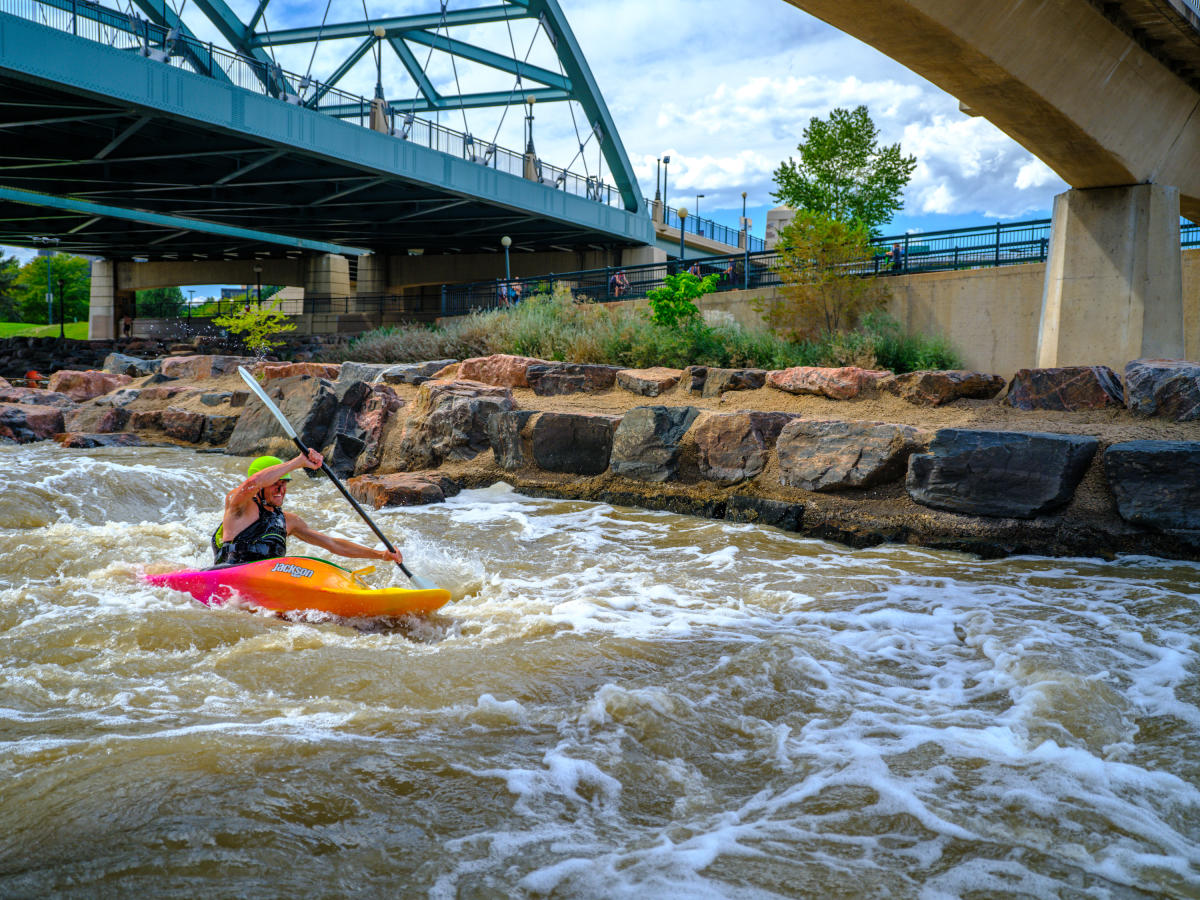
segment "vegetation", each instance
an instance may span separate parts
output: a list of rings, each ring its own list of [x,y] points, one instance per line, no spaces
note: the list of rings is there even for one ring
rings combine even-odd
[[[0,322],[0,338],[19,337],[59,337],[60,329],[58,322],[52,325],[34,325],[17,322]],[[66,323],[63,329],[65,337],[72,340],[86,340],[88,336],[88,321],[83,321]]]
[[[822,214],[836,221],[861,223],[873,234],[903,207],[902,192],[916,166],[915,156],[902,156],[899,144],[878,147],[878,131],[864,105],[852,110],[834,109],[828,120],[812,117],[797,148],[800,160],[789,157],[773,174],[779,189],[771,196],[785,205]]]
[[[178,287],[168,287],[137,291],[135,297],[136,310],[139,317],[160,318],[169,318],[183,316],[186,311],[186,303],[182,290]]]
[[[700,297],[715,290],[720,276],[716,274],[707,275],[702,278],[688,272],[665,276],[664,286],[647,291],[650,319],[656,325],[668,328],[678,328],[695,322],[700,319],[700,311],[694,301]]]
[[[60,316],[69,324],[78,321],[87,322],[90,299],[90,265],[86,259],[64,254],[51,257],[37,256],[21,266],[15,257],[0,258],[0,319],[11,322],[34,324],[47,324],[50,320],[46,294],[48,290],[53,294],[53,319],[56,334]]]
[[[327,350],[327,362],[350,360],[381,363],[399,363],[506,353],[559,361],[610,364],[634,368],[699,365],[776,369],[799,365],[837,366],[855,364],[909,371],[915,368],[952,368],[961,365],[946,341],[901,336],[898,324],[879,313],[865,317],[859,331],[794,342],[763,329],[747,329],[732,323],[709,325],[700,317],[690,318],[682,328],[657,324],[648,316],[627,308],[575,301],[564,288],[552,294],[533,296],[515,307],[476,313],[452,320],[443,327],[407,326],[370,331],[348,344]]]
[[[248,304],[240,310],[212,319],[213,323],[241,339],[243,344],[253,353],[264,354],[277,347],[282,346],[284,342],[273,340],[271,336],[296,329],[296,324],[281,310],[281,302],[278,300],[260,305]]]

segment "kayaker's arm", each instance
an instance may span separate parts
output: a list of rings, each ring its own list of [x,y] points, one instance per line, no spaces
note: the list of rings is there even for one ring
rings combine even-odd
[[[288,534],[315,546],[344,557],[351,558],[371,559],[382,561],[392,561],[398,564],[402,562],[402,553],[397,547],[392,553],[382,548],[371,548],[352,541],[327,535],[308,526],[300,517],[290,513],[285,513],[288,524]]]
[[[320,469],[323,461],[321,454],[310,448],[307,455],[299,454],[292,459],[263,469],[247,479],[226,495],[226,507],[247,505],[262,488],[272,484],[284,475],[301,468]]]

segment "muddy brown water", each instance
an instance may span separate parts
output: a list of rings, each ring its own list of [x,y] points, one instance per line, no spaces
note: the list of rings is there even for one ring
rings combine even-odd
[[[499,485],[426,508],[380,511],[378,521],[400,542],[412,570],[450,588],[457,600],[433,618],[410,623],[287,621],[241,609],[208,610],[181,594],[141,583],[140,573],[207,563],[220,495],[237,482],[244,460],[171,449],[69,450],[40,445],[0,448],[0,896],[858,897],[1200,897],[1200,565],[1152,559],[981,559],[894,545],[858,551],[769,529],[594,504],[530,499]],[[288,504],[316,526],[366,543],[371,536],[328,483],[299,479]],[[375,584],[402,584],[399,572],[377,571]]]

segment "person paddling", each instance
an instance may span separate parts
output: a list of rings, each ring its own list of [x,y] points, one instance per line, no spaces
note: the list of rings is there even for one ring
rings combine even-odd
[[[298,516],[282,509],[292,471],[301,468],[320,469],[323,462],[321,454],[311,448],[287,462],[273,456],[261,456],[250,463],[245,480],[225,496],[223,520],[214,533],[211,541],[216,565],[233,565],[286,555],[286,537],[294,536],[308,543],[344,557],[403,562],[400,550],[373,549],[349,540],[333,537],[312,528]]]

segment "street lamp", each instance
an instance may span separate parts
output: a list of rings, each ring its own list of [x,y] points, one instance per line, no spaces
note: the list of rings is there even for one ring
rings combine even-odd
[[[189,297],[187,309],[187,318],[190,322],[190,313],[194,299],[195,289],[188,289]]]
[[[504,249],[505,257],[505,278],[506,282],[511,280],[509,254],[509,249],[512,243],[512,238],[506,235],[501,238],[501,243]]]
[[[40,251],[39,255],[45,254],[47,261],[47,286],[46,295],[48,314],[48,325],[53,325],[53,303],[52,278],[52,258],[56,251],[52,250]],[[56,246],[60,243],[60,239],[56,238],[39,236],[30,238],[32,242],[40,244],[54,245]]]
[[[60,335],[60,339],[65,339],[65,324],[64,301],[64,280],[61,276],[58,280],[59,292]]]
[[[664,219],[664,223],[666,223],[667,195],[667,182],[668,168],[671,158],[668,154],[663,157],[663,197]]]
[[[700,215],[700,200],[706,196],[705,194],[696,194],[696,209],[695,214],[696,220],[697,234],[702,235],[701,227],[702,228],[701,222],[702,222]]]
[[[744,253],[743,270],[743,290],[748,289],[749,267],[749,252],[748,235],[749,221],[746,216],[746,204],[747,192],[743,191],[741,195],[743,203],[741,222]]]
[[[262,301],[262,285],[261,281],[262,265],[254,265],[254,271],[256,276],[257,296],[257,303],[259,307],[261,307]]]
[[[683,262],[685,258],[685,246],[684,242],[685,226],[685,222],[688,215],[688,210],[684,207],[680,207],[677,212],[680,220],[680,258],[681,264],[680,271],[683,272]]]

